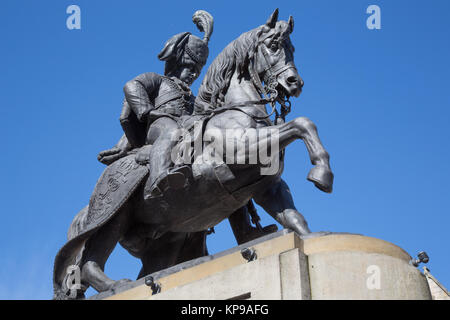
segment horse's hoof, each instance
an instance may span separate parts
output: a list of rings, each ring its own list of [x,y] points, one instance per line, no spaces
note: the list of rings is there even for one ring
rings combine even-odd
[[[275,232],[278,231],[278,227],[274,224],[273,224],[266,226],[261,229],[250,227],[250,229],[245,232],[245,235],[239,237],[238,244],[240,244],[248,242],[267,235]]]
[[[278,228],[277,225],[273,224],[266,226],[262,228],[262,230],[265,235],[276,232],[277,230],[278,232]]]
[[[314,183],[316,187],[322,191],[327,193],[331,193],[332,191],[333,182],[334,178],[332,171],[327,167],[322,165],[317,165],[311,169],[306,179]]]

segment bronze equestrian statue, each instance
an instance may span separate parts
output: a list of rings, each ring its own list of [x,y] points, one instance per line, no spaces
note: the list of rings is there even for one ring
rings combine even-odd
[[[313,165],[307,178],[324,192],[332,192],[333,176],[329,163],[329,156],[320,141],[314,123],[303,116],[285,123],[285,117],[290,109],[289,97],[298,97],[302,91],[303,81],[297,71],[293,58],[294,48],[289,37],[295,25],[292,17],[287,21],[278,21],[278,8],[264,24],[243,34],[227,46],[210,65],[194,103],[194,114],[180,121],[177,117],[157,117],[155,121],[166,118],[173,122],[169,133],[173,149],[177,151],[178,157],[164,163],[164,168],[158,177],[152,176],[152,149],[160,134],[150,135],[153,124],[149,126],[142,146],[137,153],[127,152],[110,164],[99,179],[88,206],[76,216],[69,230],[69,240],[57,254],[54,269],[54,290],[56,299],[68,298],[66,283],[68,267],[76,265],[81,271],[81,286],[77,298],[83,297],[83,293],[89,285],[101,292],[117,288],[129,279],[114,281],[103,274],[104,266],[110,254],[118,242],[132,254],[142,260],[143,266],[140,277],[190,258],[206,254],[205,237],[207,231],[242,208],[246,207],[252,199],[282,225],[305,237],[312,235],[304,218],[296,209],[287,184],[281,179],[285,149],[289,144],[299,139],[304,141]],[[153,108],[137,107],[127,99],[129,117],[142,123],[152,117]],[[267,103],[273,108],[270,114],[266,111]],[[178,137],[175,133],[180,127],[184,129]],[[276,117],[274,123],[269,118],[274,112]],[[281,105],[280,113],[276,108],[276,102]],[[230,157],[241,161],[227,161]],[[262,158],[265,151],[269,158]],[[242,153],[242,145],[248,150]],[[171,173],[178,177],[171,179]]]

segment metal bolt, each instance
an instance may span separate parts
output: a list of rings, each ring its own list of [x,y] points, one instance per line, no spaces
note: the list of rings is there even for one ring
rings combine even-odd
[[[425,263],[425,264],[429,262],[429,257],[425,251],[422,251],[418,253],[417,257],[418,257],[417,259],[413,259],[411,260],[411,264],[416,267],[418,267],[420,263]]]
[[[161,291],[161,287],[159,283],[155,282],[153,277],[151,276],[146,276],[145,279],[145,284],[150,287],[150,288],[152,291],[152,295],[159,293]]]
[[[252,248],[245,248],[241,250],[241,254],[243,258],[247,260],[249,262],[253,261],[257,259],[257,255],[255,250]]]

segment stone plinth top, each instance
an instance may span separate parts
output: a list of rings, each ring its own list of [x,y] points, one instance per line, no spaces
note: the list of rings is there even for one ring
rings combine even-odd
[[[161,294],[174,288],[187,285],[248,263],[241,253],[241,249],[248,248],[255,250],[258,261],[269,257],[282,254],[295,249],[304,257],[311,256],[312,261],[324,255],[330,256],[342,253],[343,255],[353,253],[362,255],[366,254],[390,257],[396,261],[401,260],[401,264],[407,266],[411,258],[409,254],[399,247],[386,241],[375,238],[355,234],[343,233],[334,233],[319,236],[313,234],[306,238],[301,238],[296,234],[287,230],[277,232],[244,244],[216,254],[192,260],[152,274],[153,279],[161,286]],[[105,292],[94,296],[89,299],[153,299],[163,295],[153,295],[149,287],[144,282],[143,278],[123,286],[116,292]]]
[[[301,241],[303,247],[301,247],[302,251],[307,255],[317,253],[341,251],[357,251],[361,252],[382,254],[401,259],[407,262],[411,261],[411,256],[401,248],[389,242],[379,239],[355,234],[333,233],[332,234],[324,236],[305,239]]]

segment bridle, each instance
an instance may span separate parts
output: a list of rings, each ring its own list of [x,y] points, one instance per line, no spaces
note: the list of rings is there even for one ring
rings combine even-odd
[[[291,110],[291,102],[289,101],[289,97],[282,98],[278,96],[277,88],[279,84],[277,80],[279,75],[289,69],[293,69],[297,72],[296,67],[291,63],[286,64],[279,66],[278,63],[272,66],[266,51],[260,49],[260,46],[258,46],[258,51],[261,51],[262,55],[264,58],[266,67],[263,72],[264,76],[263,75],[264,86],[261,85],[261,81],[259,77],[258,73],[254,64],[254,57],[251,61],[250,67],[249,69],[253,83],[263,97],[268,97],[269,100],[272,106],[272,113],[268,116],[269,118],[275,111],[276,115],[276,122],[280,117],[284,121],[286,116]],[[279,114],[275,107],[276,101],[281,105],[280,114]]]
[[[269,61],[269,58],[266,51],[260,49],[260,44],[257,49],[261,51],[266,66],[263,72],[264,76],[263,78],[264,84],[262,86],[262,82],[256,69],[255,60],[255,55],[250,60],[248,70],[253,84],[262,98],[259,100],[252,100],[243,102],[224,105],[211,111],[212,114],[217,114],[229,110],[238,110],[257,120],[263,120],[268,118],[275,114],[275,124],[281,121],[285,122],[285,117],[291,110],[291,102],[289,101],[289,97],[280,97],[277,88],[279,84],[277,79],[280,74],[291,68],[296,70],[296,67],[290,63],[285,65],[279,66],[276,64],[272,66]],[[258,105],[263,105],[270,104],[272,109],[269,115],[261,116],[252,115],[239,108],[255,104]],[[276,101],[281,105],[280,112],[276,109]]]
[[[261,99],[223,105],[207,112],[211,116],[230,110],[237,110],[242,112],[256,120],[263,120],[269,118],[275,113],[275,124],[281,123],[285,123],[285,117],[291,110],[291,102],[289,101],[289,97],[280,97],[277,88],[279,84],[277,79],[280,74],[291,68],[297,70],[295,66],[291,63],[280,66],[277,64],[271,65],[266,51],[260,49],[261,42],[263,44],[264,39],[259,41],[257,52],[260,50],[264,58],[266,67],[263,71],[264,76],[263,77],[264,84],[263,86],[255,65],[255,58],[256,54],[251,57],[248,69],[252,82],[258,92],[262,97]],[[251,105],[265,105],[269,103],[272,109],[269,115],[262,116],[258,116],[250,114],[240,108]],[[276,108],[276,102],[280,103],[280,113]]]

